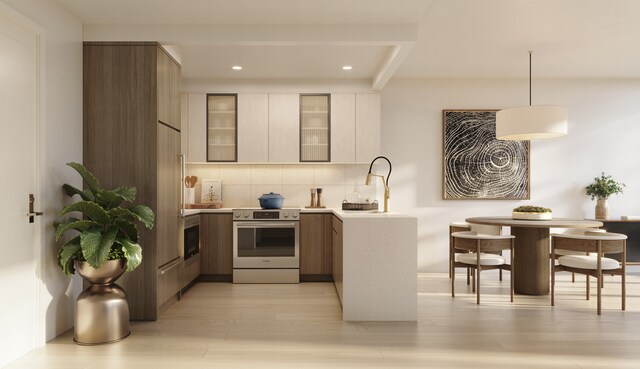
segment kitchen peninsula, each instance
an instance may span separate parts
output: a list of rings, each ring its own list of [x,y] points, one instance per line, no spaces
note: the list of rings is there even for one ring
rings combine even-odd
[[[331,230],[333,235],[327,238],[332,244],[332,261],[333,279],[343,308],[343,321],[417,321],[417,218],[410,216],[393,213],[383,213],[349,212],[336,209],[301,209],[301,216],[308,214],[332,214]],[[211,209],[187,210],[185,215],[230,214],[232,209]]]

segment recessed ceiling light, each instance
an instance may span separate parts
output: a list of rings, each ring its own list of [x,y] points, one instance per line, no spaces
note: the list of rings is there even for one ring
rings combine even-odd
[[[235,65],[237,66],[232,66],[232,69],[235,70],[242,70],[242,66]]]
[[[346,65],[341,68],[344,70],[352,70],[353,68],[353,67],[349,65]]]

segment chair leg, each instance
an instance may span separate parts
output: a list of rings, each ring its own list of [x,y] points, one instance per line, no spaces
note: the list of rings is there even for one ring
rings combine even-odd
[[[572,272],[572,283],[575,283],[575,273]]]
[[[597,289],[597,314],[600,315],[601,315],[601,294],[602,284],[601,282],[603,275],[604,274],[600,273],[597,279],[598,288]]]
[[[455,268],[453,267],[453,263],[451,264],[453,271],[453,272],[451,275],[451,292],[452,298],[455,297]]]
[[[514,302],[514,284],[513,271],[513,267],[512,265],[510,272],[510,301],[513,302]]]
[[[477,283],[476,291],[477,299],[477,304],[480,304],[480,280],[481,270],[479,269],[477,269],[476,283]]]
[[[622,277],[622,287],[621,285],[622,292],[621,290],[622,298],[622,309],[623,311],[626,310],[626,274],[623,270]]]
[[[471,272],[470,268],[466,268],[467,280],[467,285],[471,284],[470,283],[470,278]]]
[[[590,282],[589,275],[586,275],[586,300],[590,300]]]
[[[503,279],[503,272],[501,268],[499,271],[499,281],[502,281]]]
[[[472,292],[475,293],[476,291],[476,269],[471,269],[472,283]]]
[[[555,263],[552,259],[551,264],[552,262],[551,275],[551,306],[555,306]]]

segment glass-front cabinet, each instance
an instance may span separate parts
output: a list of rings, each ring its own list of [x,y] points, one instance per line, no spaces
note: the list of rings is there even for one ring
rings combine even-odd
[[[328,162],[331,160],[330,155],[330,94],[300,94],[300,162]]]
[[[237,162],[237,94],[207,94],[207,162]]]

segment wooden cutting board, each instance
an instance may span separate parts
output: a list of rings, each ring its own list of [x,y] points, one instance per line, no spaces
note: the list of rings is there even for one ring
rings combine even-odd
[[[196,203],[192,204],[186,204],[186,208],[189,209],[217,209],[222,208],[222,204],[220,203]]]

